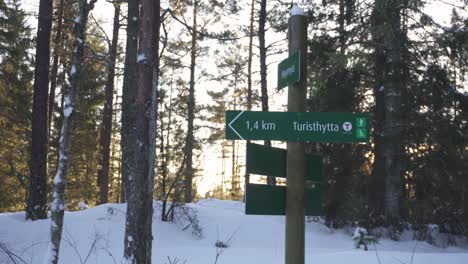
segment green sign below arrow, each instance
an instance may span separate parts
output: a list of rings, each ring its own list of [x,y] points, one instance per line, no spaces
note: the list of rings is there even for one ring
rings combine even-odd
[[[247,184],[246,189],[246,200],[245,213],[248,215],[285,215],[286,199],[286,186],[276,186],[257,184]],[[322,205],[321,192],[319,186],[312,186],[312,188],[305,189],[305,216],[318,216],[322,214]]]
[[[250,111],[226,111],[226,139],[237,140],[269,140],[292,141],[331,142],[369,142],[369,119],[368,114],[362,113],[343,113],[321,112],[272,112]]]
[[[300,55],[299,51],[297,51],[289,57],[278,64],[278,76],[277,89],[279,90],[287,86],[295,83],[300,81]]]
[[[246,172],[250,174],[266,175],[276,177],[286,178],[286,149],[276,148],[251,143],[247,144],[246,167]],[[306,154],[306,169],[305,180],[308,181],[320,182],[322,174],[322,158],[318,155]]]

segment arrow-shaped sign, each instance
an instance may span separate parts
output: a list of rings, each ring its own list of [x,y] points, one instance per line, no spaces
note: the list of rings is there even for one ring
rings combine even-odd
[[[236,131],[234,127],[232,127],[232,125],[244,112],[245,111],[241,111],[228,125],[231,130],[240,138],[238,139],[244,140],[244,138]]]
[[[272,112],[250,111],[226,111],[226,139],[239,140],[270,140],[293,141],[332,142],[369,142],[369,121],[368,114],[360,113],[305,112]]]

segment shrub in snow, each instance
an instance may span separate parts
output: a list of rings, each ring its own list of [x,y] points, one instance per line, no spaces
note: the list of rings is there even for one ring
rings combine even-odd
[[[203,236],[202,232],[202,228],[200,225],[197,213],[197,211],[185,205],[180,205],[180,206],[176,208],[176,213],[177,215],[175,220],[185,226],[182,230],[186,231],[190,227],[192,231],[192,235],[196,237],[197,238],[202,238]]]
[[[370,244],[374,244],[378,242],[377,238],[373,236],[368,234],[367,230],[365,228],[357,227],[354,232],[353,237],[354,242],[355,240],[355,246],[357,249],[362,247],[363,246],[365,251],[369,250],[368,249],[368,245]]]

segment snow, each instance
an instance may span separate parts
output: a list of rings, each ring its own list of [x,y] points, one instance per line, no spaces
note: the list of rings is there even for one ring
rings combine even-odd
[[[379,87],[379,92],[385,91],[384,90],[384,86],[383,85]]]
[[[291,12],[290,10],[291,16],[303,16],[305,15],[303,9],[300,7],[296,5],[294,5],[291,10]]]
[[[74,23],[80,23],[81,19],[81,17],[79,16],[74,19]]]
[[[77,40],[78,43],[81,44],[83,43],[83,40],[82,39],[78,37]]]
[[[54,178],[54,184],[56,185],[62,182],[62,180],[59,175],[60,174],[56,174]]]
[[[142,53],[138,55],[137,59],[137,63],[141,62],[142,61],[146,60],[146,58],[145,54]]]
[[[64,117],[69,117],[71,114],[73,110],[73,108],[71,104],[71,100],[69,96],[66,96],[65,98],[64,107],[65,105],[63,112],[64,110]],[[61,140],[63,140],[63,133],[61,133]],[[72,70],[73,72],[73,67]]]
[[[168,263],[168,257],[172,260],[176,258],[182,263],[186,260],[188,264],[199,264],[214,263],[216,252],[215,242],[225,242],[233,235],[230,246],[223,251],[218,260],[218,264],[254,264],[261,263],[284,264],[284,243],[285,221],[284,216],[249,216],[244,214],[244,203],[209,199],[188,205],[197,213],[203,236],[199,238],[193,236],[190,228],[183,230],[187,223],[169,223],[160,221],[161,202],[154,202],[155,213],[153,220],[153,263]],[[402,263],[425,264],[437,264],[441,263],[460,264],[468,264],[468,249],[450,246],[445,248],[437,248],[425,242],[411,240],[411,235],[403,235],[399,242],[381,238],[376,246],[370,245],[369,250],[355,249],[352,234],[354,230],[338,230],[330,229],[320,223],[307,222],[305,230],[305,263],[337,264],[346,263],[372,264],[379,263],[377,256],[382,264]],[[127,263],[123,258],[123,247],[126,204],[104,204],[87,210],[71,212],[65,212],[63,237],[60,252],[59,263],[80,263],[80,255],[83,260],[91,251],[88,263],[110,264],[119,263]],[[25,221],[24,212],[0,214],[0,239],[28,263],[36,264],[53,252],[47,250],[50,227],[50,220]],[[11,264],[6,256],[0,253],[0,263]],[[97,241],[95,249],[90,251],[93,241]]]
[[[74,75],[76,72],[76,67],[74,64],[71,69],[70,75]]]

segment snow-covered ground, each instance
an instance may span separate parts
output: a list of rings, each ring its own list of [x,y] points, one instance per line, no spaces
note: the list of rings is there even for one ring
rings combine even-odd
[[[217,264],[277,264],[284,263],[284,216],[248,216],[244,214],[243,203],[210,199],[200,201],[189,206],[196,210],[203,235],[200,239],[194,236],[191,227],[183,230],[186,224],[163,223],[159,219],[159,211],[157,202],[153,226],[154,237],[153,250],[153,263],[162,264],[166,263],[209,264],[215,262],[217,252],[216,241],[227,242],[231,237],[230,246],[219,255]],[[343,230],[331,230],[319,223],[306,223],[306,263],[316,263],[325,264],[329,263],[390,264],[409,263],[432,264],[468,264],[468,249],[456,247],[438,248],[423,242],[417,242],[402,235],[402,241],[397,242],[383,239],[375,247],[371,245],[369,251],[355,249],[351,235]],[[65,216],[65,226],[60,254],[60,264],[90,263],[109,264],[120,263],[123,250],[123,240],[126,206],[122,204],[108,204],[77,212],[67,212]],[[24,221],[24,212],[0,214],[0,243],[10,249],[27,263],[41,263],[46,247],[50,224],[50,220]],[[4,252],[0,251],[0,263],[12,263]]]

